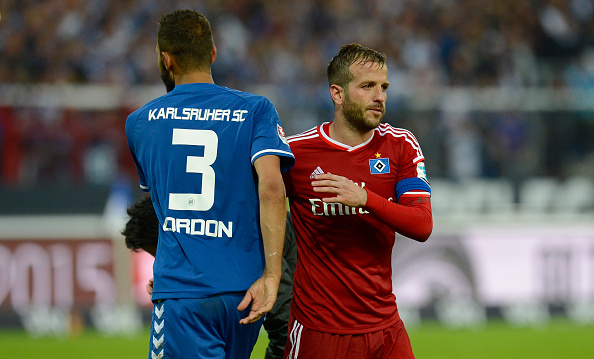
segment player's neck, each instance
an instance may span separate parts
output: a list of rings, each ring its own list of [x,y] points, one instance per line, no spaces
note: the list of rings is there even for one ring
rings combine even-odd
[[[361,132],[350,126],[348,124],[344,118],[335,117],[334,121],[330,123],[329,128],[329,132],[328,134],[332,139],[345,145],[353,147],[361,144],[367,141],[373,135],[373,130],[365,132]]]
[[[182,74],[175,76],[175,83],[176,85],[196,83],[209,83],[214,84],[214,81],[212,77],[211,73],[205,72],[190,72],[192,73]]]

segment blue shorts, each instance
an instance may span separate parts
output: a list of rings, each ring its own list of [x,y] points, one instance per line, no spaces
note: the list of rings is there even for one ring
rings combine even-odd
[[[254,346],[258,338],[263,319],[251,324],[239,324],[240,320],[248,315],[250,308],[240,312],[237,307],[243,298],[244,294],[227,294],[199,299],[169,299],[161,300],[154,302],[151,327],[151,334],[148,359],[178,358],[249,359]]]

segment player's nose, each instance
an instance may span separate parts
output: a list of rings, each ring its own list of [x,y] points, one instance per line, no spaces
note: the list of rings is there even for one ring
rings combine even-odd
[[[373,101],[378,103],[382,103],[383,105],[387,99],[387,94],[385,90],[382,87],[378,86],[374,89],[373,96]]]

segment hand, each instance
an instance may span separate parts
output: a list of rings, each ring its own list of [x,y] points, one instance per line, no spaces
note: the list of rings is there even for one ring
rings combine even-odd
[[[151,298],[152,300],[153,286],[154,277],[150,279],[146,285],[146,290],[149,295]]]
[[[367,191],[363,188],[347,178],[342,176],[335,175],[330,173],[315,175],[314,181],[312,181],[313,191],[318,192],[336,194],[336,197],[330,197],[322,198],[322,202],[333,203],[340,203],[352,207],[360,207],[365,205],[367,201]]]
[[[237,308],[240,312],[244,310],[252,303],[250,312],[247,317],[240,320],[240,324],[250,324],[259,320],[263,315],[271,310],[276,300],[280,280],[264,275],[259,279],[253,283],[246,293],[243,299],[240,303]]]

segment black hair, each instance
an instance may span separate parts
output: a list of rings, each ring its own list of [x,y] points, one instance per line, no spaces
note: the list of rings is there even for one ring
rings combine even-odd
[[[150,195],[143,195],[132,205],[127,209],[127,213],[130,217],[121,233],[124,235],[127,248],[131,249],[136,252],[152,247],[156,247],[158,242],[158,233],[159,223],[151,199]]]
[[[207,18],[202,14],[193,10],[184,9],[184,10],[179,9],[162,16],[159,22],[158,37],[158,41],[159,51],[168,52],[174,58],[183,73],[195,70],[210,70],[210,60],[214,44],[211,26]]]

